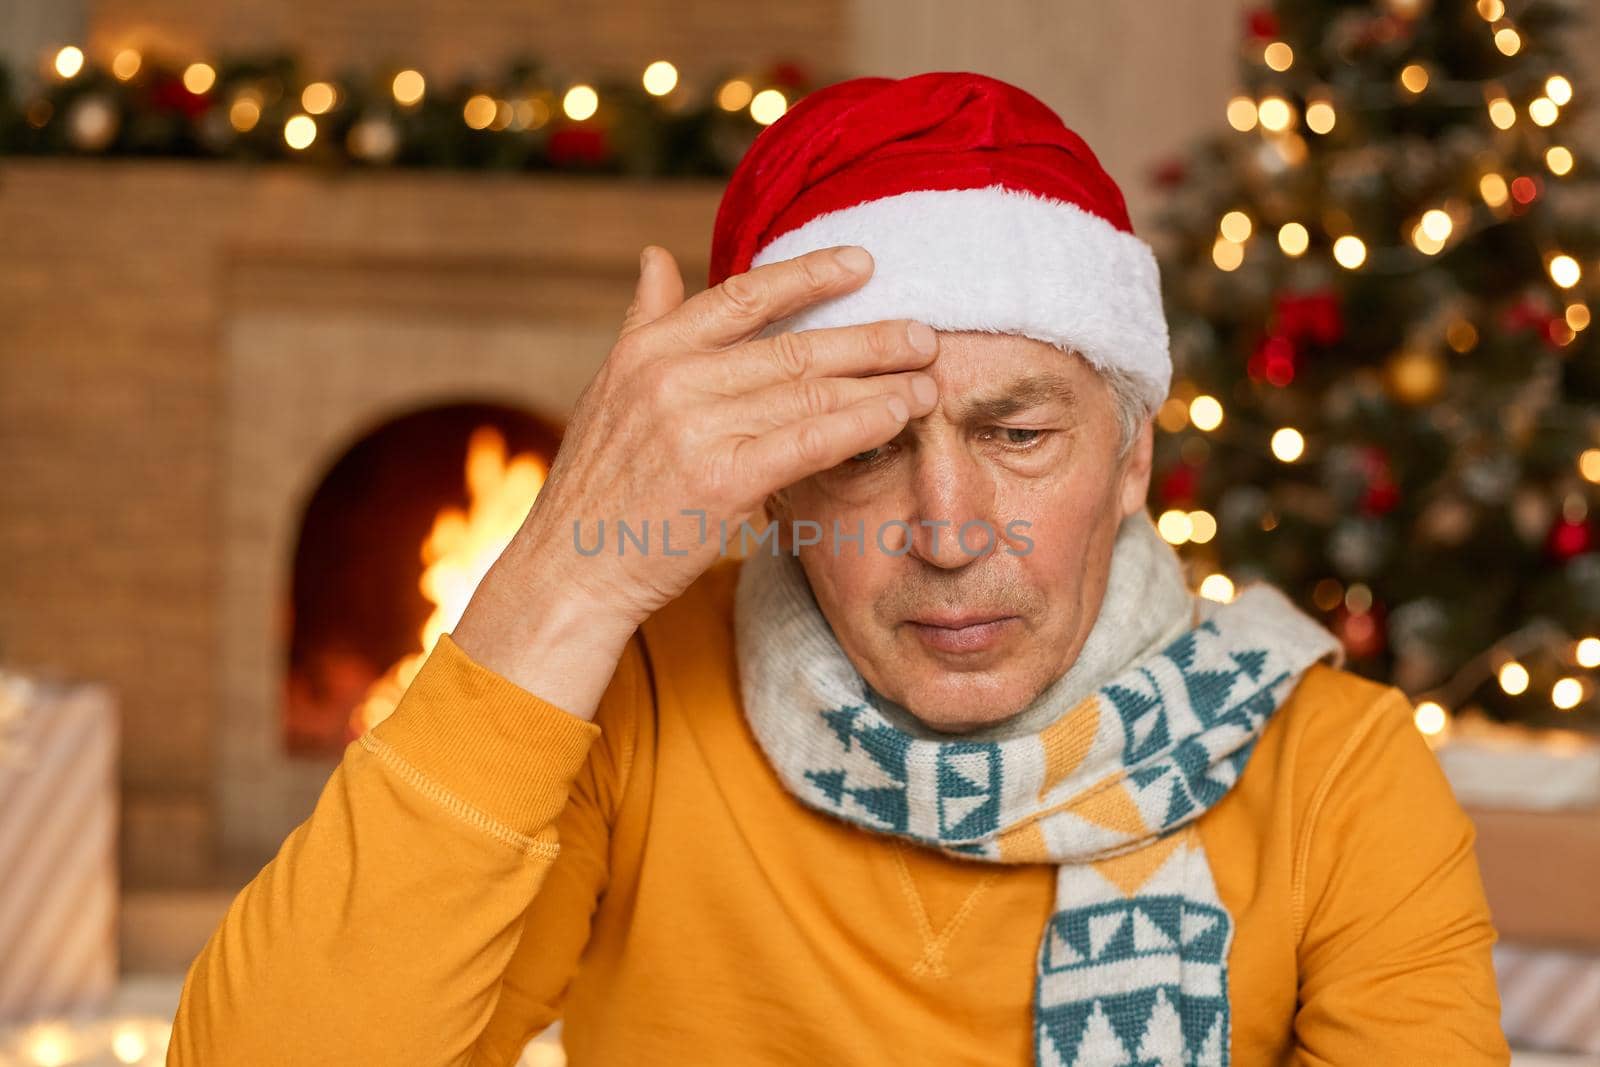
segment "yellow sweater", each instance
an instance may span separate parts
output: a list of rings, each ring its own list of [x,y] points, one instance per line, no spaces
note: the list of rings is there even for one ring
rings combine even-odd
[[[725,560],[644,625],[631,642],[592,724],[525,692],[442,638],[391,718],[349,747],[310,817],[239,896],[187,975],[169,1054],[169,1065],[511,1065],[530,1036],[559,1017],[571,1064],[1030,1064],[1034,960],[1056,888],[1053,866],[999,866],[953,858],[862,830],[803,807],[773,775],[743,721],[733,655],[732,601],[739,560]],[[1232,1063],[1404,1067],[1508,1064],[1489,949],[1495,939],[1473,848],[1475,835],[1397,690],[1318,663],[1270,721],[1234,789],[1196,823],[1236,930],[1229,962]]]

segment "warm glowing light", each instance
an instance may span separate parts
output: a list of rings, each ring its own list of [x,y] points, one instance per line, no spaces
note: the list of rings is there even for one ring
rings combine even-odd
[[[1309,246],[1309,232],[1305,226],[1297,222],[1290,222],[1280,228],[1278,234],[1278,242],[1281,249],[1286,255],[1297,257],[1305,253]]]
[[[1519,52],[1522,46],[1522,39],[1516,30],[1509,26],[1504,26],[1495,32],[1494,41],[1497,48],[1506,56],[1514,56]]]
[[[1286,42],[1274,41],[1266,46],[1263,57],[1266,65],[1275,71],[1281,72],[1287,70],[1292,66],[1294,57],[1292,48]]]
[[[182,78],[183,83],[188,91],[196,95],[201,95],[209,91],[216,82],[216,71],[209,65],[202,62],[197,62],[189,65],[183,73]]]
[[[261,103],[255,96],[241,93],[231,104],[229,110],[229,122],[237,132],[247,132],[255,128],[261,118]]]
[[[655,96],[663,96],[671,92],[678,85],[679,75],[677,69],[671,62],[659,60],[649,64],[643,72],[642,83],[647,92]]]
[[[1226,114],[1229,125],[1239,132],[1248,132],[1256,127],[1258,120],[1258,111],[1255,101],[1249,97],[1240,95],[1231,99],[1227,106]]]
[[[1432,736],[1442,733],[1448,723],[1448,716],[1444,708],[1435,701],[1424,701],[1415,706],[1413,718],[1414,724],[1421,733]]]
[[[1430,78],[1427,68],[1419,63],[1409,63],[1401,72],[1399,81],[1405,89],[1414,94],[1420,94],[1427,88]]]
[[[1583,331],[1591,324],[1591,314],[1587,305],[1578,303],[1567,306],[1565,314],[1567,325],[1575,332]]]
[[[1220,221],[1219,228],[1222,235],[1229,240],[1238,243],[1242,243],[1250,237],[1252,232],[1252,224],[1248,215],[1241,211],[1233,210],[1225,214]]]
[[[1547,168],[1554,174],[1558,176],[1564,176],[1571,172],[1575,162],[1573,154],[1569,148],[1558,144],[1547,149],[1544,157]]]
[[[114,1031],[111,1040],[111,1051],[118,1061],[125,1064],[139,1064],[149,1052],[149,1046],[145,1037],[138,1027],[128,1024],[123,1024]]]
[[[1271,439],[1271,450],[1276,458],[1285,463],[1297,461],[1304,453],[1305,442],[1301,433],[1292,427],[1284,427],[1276,430]]]
[[[84,54],[80,48],[68,45],[62,48],[56,53],[53,64],[55,72],[64,79],[72,78],[82,71],[85,60]]]
[[[1582,272],[1578,261],[1570,255],[1558,254],[1551,259],[1548,266],[1548,271],[1553,282],[1561,288],[1571,288],[1577,285],[1581,278]]]
[[[1310,103],[1307,107],[1305,114],[1307,127],[1317,134],[1327,134],[1335,127],[1337,119],[1335,109],[1330,102],[1321,100]]]
[[[1541,127],[1548,127],[1554,124],[1559,117],[1559,108],[1550,98],[1541,96],[1530,102],[1528,106],[1529,116],[1534,123]]]
[[[1445,246],[1445,242],[1434,238],[1428,235],[1420,223],[1411,231],[1411,240],[1415,247],[1425,255],[1434,255],[1442,251]]]
[[[769,125],[774,122],[786,112],[788,105],[787,99],[779,89],[766,89],[756,94],[751,101],[749,108],[752,118],[761,125]]]
[[[1521,204],[1530,204],[1537,198],[1539,190],[1536,182],[1527,175],[1522,175],[1513,180],[1510,189],[1512,198]]]
[[[1600,637],[1590,636],[1582,639],[1576,644],[1575,655],[1578,665],[1587,668],[1593,668],[1600,667]]]
[[[333,109],[338,99],[337,91],[331,83],[320,81],[308,84],[301,92],[301,106],[308,114],[317,115],[325,114]]]
[[[131,80],[142,67],[142,56],[136,49],[121,49],[113,59],[111,67],[114,76],[123,81]]]
[[[583,121],[593,116],[598,111],[598,94],[592,87],[585,84],[580,84],[572,87],[563,95],[562,108],[567,117],[575,121]]]
[[[1212,258],[1216,266],[1222,271],[1229,272],[1236,270],[1241,266],[1244,258],[1244,246],[1219,235],[1213,246]]]
[[[359,732],[371,728],[389,715],[442,634],[454,628],[483,577],[523,523],[547,475],[547,465],[531,452],[508,457],[506,443],[499,431],[485,427],[472,433],[464,468],[468,508],[446,507],[436,515],[431,531],[420,548],[425,569],[418,588],[435,607],[419,633],[419,650],[397,661],[369,691],[366,701],[355,711],[351,725]]]
[[[1191,528],[1190,541],[1199,544],[1207,543],[1215,537],[1217,530],[1217,523],[1215,517],[1206,510],[1195,510],[1188,513]]]
[[[1201,596],[1211,600],[1226,603],[1233,599],[1235,591],[1233,582],[1223,574],[1215,573],[1206,577],[1201,583],[1199,591]]]
[[[1545,83],[1546,95],[1556,104],[1563,107],[1571,102],[1573,94],[1572,84],[1564,77],[1560,75],[1552,75]]]
[[[743,110],[751,101],[755,92],[749,83],[741,79],[732,79],[721,86],[717,94],[718,105],[728,112]]]
[[[1484,175],[1479,182],[1479,191],[1485,202],[1490,207],[1497,208],[1503,206],[1509,198],[1509,190],[1505,179],[1497,173],[1490,172]]]
[[[1269,131],[1280,132],[1287,130],[1293,125],[1295,113],[1291,104],[1283,98],[1274,96],[1261,101],[1258,111],[1260,124]]]
[[[413,69],[405,69],[395,75],[391,87],[394,98],[402,106],[413,106],[423,99],[426,89],[425,79],[421,73]]]
[[[1478,342],[1478,333],[1474,325],[1465,319],[1456,319],[1447,327],[1445,335],[1447,343],[1455,352],[1464,354],[1476,346]]]
[[[1442,242],[1448,240],[1453,228],[1453,223],[1448,213],[1441,209],[1434,208],[1424,213],[1421,219],[1421,227],[1424,233],[1433,240]]]
[[[1367,253],[1365,244],[1358,238],[1352,235],[1344,235],[1335,241],[1333,247],[1333,254],[1336,262],[1341,266],[1351,270],[1357,269],[1366,262]]]
[[[1188,513],[1174,508],[1162,513],[1157,521],[1157,528],[1165,540],[1172,545],[1182,545],[1188,541],[1193,531],[1192,523]]]
[[[1198,429],[1208,432],[1216,429],[1223,421],[1224,411],[1220,402],[1213,396],[1202,394],[1190,402],[1188,412],[1191,423]]]
[[[302,150],[308,147],[314,142],[317,132],[316,122],[310,115],[298,114],[293,116],[284,124],[284,141],[293,149]]]
[[[1529,674],[1525,667],[1512,659],[1499,669],[1497,677],[1503,691],[1509,695],[1516,696],[1526,691],[1529,683]]]
[[[1487,22],[1499,21],[1505,14],[1504,0],[1478,0],[1476,7],[1478,14]]]
[[[1488,111],[1491,122],[1497,129],[1508,130],[1514,126],[1516,119],[1516,109],[1508,99],[1501,97],[1488,102]]]
[[[496,102],[492,97],[480,93],[470,97],[463,106],[463,118],[467,126],[475,130],[486,130],[495,120],[498,110]]]
[[[24,1040],[24,1054],[39,1067],[61,1067],[77,1057],[70,1031],[58,1024],[44,1024],[33,1029]]]
[[[1570,710],[1583,700],[1583,684],[1579,679],[1572,677],[1563,677],[1555,682],[1552,688],[1551,699],[1554,706],[1561,710]]]

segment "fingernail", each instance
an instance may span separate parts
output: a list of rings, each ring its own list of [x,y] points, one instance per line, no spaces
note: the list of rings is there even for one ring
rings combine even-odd
[[[872,258],[866,250],[858,246],[848,246],[836,252],[836,258],[839,263],[852,273],[864,273],[872,267]]]
[[[909,408],[903,399],[897,396],[891,396],[888,400],[888,406],[891,413],[898,421],[906,421],[909,417]]]
[[[937,400],[937,388],[933,379],[926,375],[917,375],[912,380],[912,391],[920,405],[931,406]]]
[[[918,322],[911,322],[906,329],[909,341],[916,350],[924,354],[933,354],[937,349],[938,344],[937,337],[934,330],[925,324]]]

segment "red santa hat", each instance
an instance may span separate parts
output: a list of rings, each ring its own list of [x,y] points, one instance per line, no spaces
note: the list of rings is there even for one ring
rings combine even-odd
[[[1119,366],[1135,376],[1152,411],[1168,395],[1171,367],[1157,262],[1149,245],[1134,235],[1122,193],[1082,138],[1037,98],[1005,82],[973,73],[938,72],[901,79],[855,78],[807,95],[758,137],[730,179],[716,216],[709,284],[761,265],[834,245],[860,244],[874,256],[876,271],[866,284],[850,294],[819,303],[763,331],[768,334],[908,317],[945,331],[973,330],[1021,335],[1080,352],[1094,367]]]

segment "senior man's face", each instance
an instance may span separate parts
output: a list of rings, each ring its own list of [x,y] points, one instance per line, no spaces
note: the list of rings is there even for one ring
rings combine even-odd
[[[1117,460],[1119,427],[1111,391],[1083,357],[1032,339],[975,332],[940,333],[940,353],[929,370],[939,385],[939,403],[927,417],[912,421],[895,441],[790,487],[784,520],[815,520],[823,532],[820,544],[801,546],[800,559],[819,605],[848,657],[871,685],[936,730],[959,733],[1010,718],[1071,667],[1096,620],[1105,590],[1113,544],[1122,518],[1144,506],[1150,477],[1151,425],[1145,422],[1127,458]],[[833,531],[865,530],[864,544],[834,540]]]

